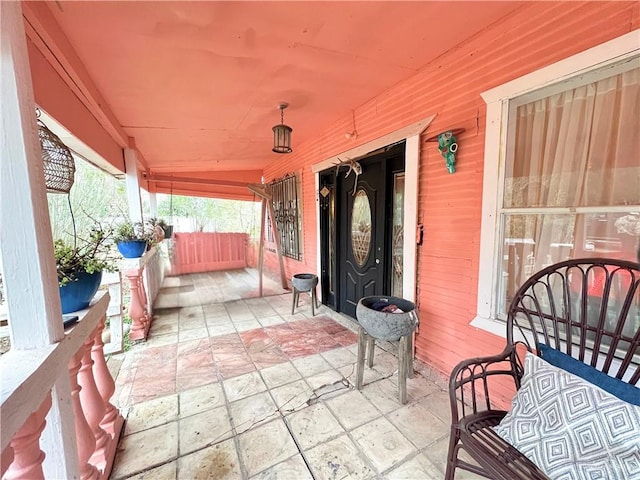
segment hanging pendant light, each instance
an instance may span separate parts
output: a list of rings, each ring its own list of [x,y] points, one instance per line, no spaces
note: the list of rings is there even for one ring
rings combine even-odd
[[[38,128],[38,133],[41,146],[45,180],[45,185],[48,193],[69,193],[74,182],[75,162],[69,148],[61,141],[59,137],[49,130],[45,124],[39,119],[40,115],[39,109],[36,109],[36,113]]]
[[[288,107],[288,103],[277,104],[281,114],[281,124],[277,125],[272,128],[274,135],[274,146],[272,151],[276,153],[292,153],[291,142],[291,138],[292,128],[284,124],[283,115],[284,110]]]

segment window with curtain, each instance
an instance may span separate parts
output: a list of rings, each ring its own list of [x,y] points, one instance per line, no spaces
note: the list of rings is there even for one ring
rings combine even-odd
[[[498,314],[503,317],[513,295],[525,279],[534,272],[550,264],[570,258],[598,257],[621,258],[640,262],[640,67],[631,69],[626,65],[638,66],[637,62],[629,62],[625,65],[592,75],[586,84],[583,77],[562,90],[556,85],[552,89],[512,100],[509,105],[509,124],[507,138],[507,154],[500,212],[500,249]]]

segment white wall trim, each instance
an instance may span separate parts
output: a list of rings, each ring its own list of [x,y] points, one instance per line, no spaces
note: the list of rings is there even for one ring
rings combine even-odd
[[[418,221],[419,166],[420,162],[420,132],[407,138],[405,149],[405,179],[403,233],[403,298],[415,303],[416,297],[417,263],[416,233]]]
[[[431,123],[435,119],[436,115],[432,115],[417,122],[358,146],[335,155],[327,159],[311,165],[312,172],[317,173],[332,167],[339,161],[338,156],[341,160],[358,158],[368,153],[383,147],[419,134],[423,132]]]
[[[316,201],[316,216],[317,272],[321,273],[321,237],[320,226],[319,177],[321,171],[334,166],[339,155],[342,159],[349,158],[356,158],[377,149],[402,140],[406,140],[405,151],[405,181],[403,246],[404,250],[403,263],[403,298],[415,302],[416,294],[417,260],[417,250],[415,240],[418,216],[419,171],[420,157],[420,135],[431,123],[436,115],[432,115],[415,123],[338,155],[312,165],[311,168],[315,175],[314,194]]]
[[[640,29],[639,29],[530,73],[482,93],[482,97],[487,104],[482,207],[479,268],[478,280],[477,315],[470,325],[495,333],[495,324],[501,324],[504,331],[504,323],[494,321],[496,314],[498,275],[498,262],[495,258],[500,250],[498,244],[500,236],[499,227],[498,205],[502,198],[501,179],[504,174],[509,100],[514,98],[575,77],[631,58],[640,54]]]

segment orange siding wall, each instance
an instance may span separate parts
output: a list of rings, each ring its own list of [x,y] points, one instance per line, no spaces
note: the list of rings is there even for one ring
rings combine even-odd
[[[359,136],[356,142],[345,139],[344,133],[352,130],[351,111],[311,141],[296,145],[294,133],[294,153],[280,157],[265,172],[266,179],[273,179],[293,170],[292,166],[302,171],[304,230],[304,258],[302,262],[285,260],[287,276],[304,271],[316,272],[316,195],[311,165],[433,114],[438,114],[423,138],[447,129],[463,127],[467,130],[460,135],[457,173],[449,175],[435,143],[422,143],[419,194],[419,222],[425,226],[424,243],[419,249],[418,288],[417,296],[422,322],[416,345],[418,357],[447,375],[460,359],[500,352],[505,344],[503,339],[469,326],[476,313],[485,129],[485,105],[479,93],[640,27],[640,8],[636,2],[590,3],[568,2],[531,2],[425,67],[412,78],[399,84],[355,110],[355,122]],[[504,402],[510,399],[510,391],[506,387],[500,394]]]

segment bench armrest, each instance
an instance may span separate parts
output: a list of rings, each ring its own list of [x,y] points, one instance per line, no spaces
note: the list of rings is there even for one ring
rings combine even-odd
[[[499,376],[512,378],[515,386],[519,388],[523,370],[523,366],[514,348],[509,347],[501,353],[493,356],[480,357],[468,359],[461,362],[453,369],[449,383],[449,392],[453,425],[458,424],[460,419],[469,414],[484,410],[496,409],[492,405],[488,383],[489,378]]]

